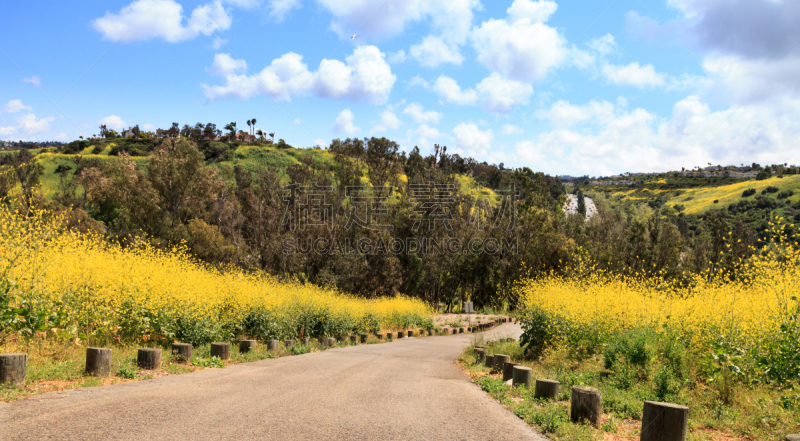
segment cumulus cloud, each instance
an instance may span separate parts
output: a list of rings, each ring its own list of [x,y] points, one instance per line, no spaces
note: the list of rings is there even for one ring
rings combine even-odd
[[[93,21],[93,27],[108,40],[125,42],[140,41],[156,38],[161,38],[170,43],[174,43],[192,39],[201,34],[210,35],[215,32],[229,29],[233,20],[219,0],[196,7],[188,18],[184,16],[182,5],[173,0],[136,0],[116,13],[108,12],[103,16]]]
[[[423,107],[418,103],[411,103],[404,109],[403,113],[409,115],[415,122],[420,124],[425,123],[438,124],[442,117],[441,113],[434,111],[425,111]]]
[[[461,153],[473,157],[486,157],[492,146],[494,135],[491,129],[481,130],[477,125],[463,123],[456,126],[453,130],[456,143],[456,152]]]
[[[10,113],[17,113],[23,110],[32,111],[32,107],[24,105],[20,99],[14,99],[16,100],[11,100],[6,104],[4,108],[5,112]]]
[[[661,73],[657,73],[653,65],[640,66],[638,62],[634,62],[624,66],[607,64],[602,69],[603,74],[611,84],[626,85],[641,88],[657,86],[661,86],[665,84],[666,75]]]
[[[550,117],[554,120],[571,113],[574,121],[583,121],[579,129],[563,124],[539,135],[532,142],[537,152],[547,152],[547,169],[553,172],[563,170],[594,175],[604,175],[629,171],[663,171],[687,168],[706,163],[737,164],[743,160],[767,163],[800,162],[800,153],[796,148],[796,142],[800,137],[800,126],[796,122],[800,116],[800,100],[787,97],[776,103],[741,106],[715,111],[697,95],[690,95],[673,106],[672,115],[663,119],[641,108],[628,110],[623,103],[596,102],[577,106],[563,101],[552,105]]]
[[[409,138],[416,137],[416,144],[425,149],[432,148],[434,141],[445,137],[446,135],[439,131],[437,128],[429,126],[426,124],[422,124],[416,129],[407,131],[407,135]]]
[[[587,45],[593,50],[601,55],[608,55],[617,48],[617,44],[614,36],[610,34],[606,34],[606,35],[592,39]]]
[[[505,135],[511,135],[524,133],[522,128],[515,125],[509,124],[504,124],[502,127],[501,133]]]
[[[430,88],[430,84],[426,80],[422,78],[418,75],[416,75],[406,82],[409,89],[410,88],[417,86],[419,86],[425,89],[429,89]]]
[[[380,121],[372,129],[370,133],[374,134],[383,133],[391,129],[393,130],[398,128],[403,124],[400,120],[392,110],[387,109],[382,112]]]
[[[530,96],[533,92],[533,88],[527,84],[517,81],[510,80],[495,72],[480,82],[476,87],[479,96],[483,107],[494,112],[503,113],[508,111],[514,105],[527,103]]]
[[[387,61],[392,64],[397,64],[402,63],[406,60],[407,56],[405,51],[401,49],[395,52],[389,53],[387,57]]]
[[[127,125],[126,122],[116,115],[111,115],[102,119],[97,122],[98,125],[106,125],[109,129],[120,130],[124,129]]]
[[[206,95],[210,99],[233,96],[245,99],[255,95],[262,94],[273,96],[276,100],[290,100],[293,94],[304,94],[313,91],[317,96],[380,104],[386,102],[396,79],[384,58],[385,56],[376,46],[357,46],[344,61],[323,59],[316,73],[310,72],[301,55],[290,52],[275,60],[260,72],[253,75],[245,75],[246,64],[244,60],[235,60],[227,54],[217,54],[209,72],[224,79],[225,85],[202,85]]]
[[[512,5],[508,8],[507,12],[510,18],[514,20],[523,19],[527,19],[533,22],[544,22],[548,21],[551,15],[555,13],[558,7],[555,2],[549,1],[515,0]]]
[[[56,120],[54,117],[38,118],[32,113],[28,113],[15,118],[15,125],[9,126],[0,126],[0,136],[24,139],[32,139],[33,136],[40,133],[49,132],[51,129],[50,123]]]
[[[544,76],[549,69],[569,59],[566,40],[555,29],[542,22],[548,18],[547,7],[541,5],[549,2],[516,1],[509,9],[509,13],[519,14],[510,16],[505,20],[490,19],[474,29],[472,36],[473,44],[480,62],[490,70],[502,73],[507,77],[515,80],[532,81]],[[527,14],[538,20],[533,20]]]
[[[441,37],[429,35],[418,45],[412,45],[410,49],[410,55],[416,59],[422,66],[435,68],[442,64],[449,63],[459,65],[463,62],[464,58],[460,53],[457,45],[453,43],[448,43]]]
[[[472,89],[462,90],[462,89],[455,80],[449,77],[443,75],[438,78],[433,87],[435,90],[445,102],[458,104],[461,105],[471,105],[476,103],[478,97],[476,91]]]
[[[302,5],[302,0],[271,0],[269,6],[270,12],[270,16],[274,18],[278,23],[282,22],[285,18],[292,10],[300,8]]]
[[[341,133],[342,132],[349,134],[354,134],[360,131],[360,128],[355,126],[353,123],[354,119],[354,113],[349,109],[344,109],[338,116],[335,121],[333,127],[332,126],[333,131]]]

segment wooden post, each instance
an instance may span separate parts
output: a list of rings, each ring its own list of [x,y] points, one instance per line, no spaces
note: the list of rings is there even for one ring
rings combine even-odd
[[[216,356],[223,360],[228,360],[230,357],[230,343],[224,342],[214,342],[216,343],[211,343],[210,348],[210,353],[212,357]]]
[[[378,334],[377,332],[376,337],[378,340],[382,340],[383,338],[383,334],[379,333]]]
[[[149,370],[155,370],[160,369],[161,365],[161,357],[162,351],[161,349],[145,348],[139,348],[137,354],[137,366],[142,369]]]
[[[267,350],[270,351],[277,351],[278,349],[278,340],[274,339],[271,339],[267,340]]]
[[[643,410],[642,427],[640,441],[686,441],[687,426],[689,411],[689,407],[668,403],[649,401],[645,401]]]
[[[518,365],[513,367],[512,378],[512,386],[525,385],[526,389],[530,389],[532,376],[532,369],[525,366]]]
[[[424,337],[425,335],[425,331],[424,329],[420,329],[418,332],[418,336],[420,337]]]
[[[485,357],[485,366],[491,369],[493,367],[494,363],[494,355],[488,355],[486,356]]]
[[[239,343],[239,352],[243,354],[252,351],[257,345],[257,341],[255,340],[241,340]]]
[[[358,337],[355,335],[350,335],[349,338],[350,342],[354,343],[358,343]]]
[[[368,339],[368,335],[367,333],[364,333],[360,334],[360,341],[362,344],[366,344]]]
[[[432,329],[430,329],[427,331],[428,335],[429,336],[433,336],[434,333]]]
[[[178,359],[182,362],[190,362],[192,358],[193,348],[192,344],[182,343],[172,343],[171,348],[172,355]]]
[[[465,328],[464,327],[460,327],[459,329],[459,333],[463,333],[465,332]]]
[[[576,422],[583,420],[587,420],[593,425],[597,427],[599,423],[602,409],[601,404],[601,392],[595,388],[577,386],[573,386],[571,396],[571,421]]]
[[[7,353],[3,354],[0,354],[0,384],[6,384],[10,385],[21,384],[25,379],[27,367],[27,354],[23,353]]]
[[[413,338],[414,336],[414,332],[413,330],[409,330],[408,332],[408,336],[409,338]]]
[[[560,384],[558,381],[546,379],[537,379],[535,383],[535,387],[534,398],[537,399],[553,400],[557,400],[558,393]]]
[[[86,366],[85,364],[86,373],[92,375],[100,377],[108,377],[110,373],[112,353],[112,349],[102,348],[87,348],[86,353]]]
[[[339,343],[346,341],[347,337],[341,335],[337,337],[338,342],[341,342]]]
[[[497,372],[502,372],[503,370],[504,363],[509,362],[510,362],[510,356],[501,354],[495,354],[494,359],[494,366],[493,370]]]
[[[405,338],[405,331],[398,331],[397,334],[397,338],[400,339]]]
[[[387,332],[387,340],[392,340],[393,338],[393,333],[391,332]]]
[[[458,329],[456,328],[452,328],[452,334],[456,334],[458,333]]]
[[[328,341],[327,337],[319,337],[318,341],[319,343],[322,347],[326,347],[328,345]],[[269,342],[268,343],[269,345]],[[269,346],[268,347],[269,349]]]
[[[449,329],[448,327],[443,327],[442,329],[442,333],[446,334],[450,334]]]
[[[332,338],[328,338],[328,345],[331,346],[335,346],[336,344],[336,339]]]
[[[475,349],[476,359],[476,363],[480,363],[484,359],[485,355],[485,349],[481,348],[477,348]]]
[[[503,381],[505,382],[509,380],[512,380],[513,376],[513,368],[518,365],[517,363],[505,362],[502,369],[503,375]]]
[[[289,339],[290,340],[285,340],[284,343],[285,348],[287,348],[287,349],[295,345],[295,340]]]
[[[304,347],[305,346],[309,346],[310,342],[310,338],[306,337],[302,339]]]

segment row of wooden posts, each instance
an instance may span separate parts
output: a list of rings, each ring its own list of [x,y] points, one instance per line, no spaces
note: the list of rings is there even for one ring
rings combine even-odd
[[[689,407],[670,403],[644,401],[644,405],[640,441],[685,441],[689,414]],[[530,390],[532,382],[532,368],[512,363],[509,356],[501,354],[487,355],[485,346],[475,346],[476,362],[483,362],[488,367],[497,372],[502,372],[502,378],[504,382],[511,380],[512,388],[520,385]],[[571,393],[571,407],[570,415],[573,422],[587,421],[594,426],[599,426],[602,410],[602,395],[600,391],[592,387],[573,386]],[[557,400],[560,385],[558,381],[547,379],[536,379],[534,386],[534,399]],[[800,441],[800,435],[788,435],[785,441]]]
[[[21,384],[26,376],[27,366],[27,354],[21,353],[0,354],[0,384]],[[100,377],[106,377],[110,375],[112,350],[108,348],[86,348],[86,373],[92,375]],[[140,348],[137,352],[137,367],[146,370],[156,370],[161,368],[162,349],[154,348]],[[359,335],[341,336],[336,338],[322,337],[318,339],[319,344],[324,347],[334,346],[337,341],[341,342],[348,341],[355,343],[367,343],[369,334],[363,333]],[[193,346],[187,343],[172,343],[171,350],[174,356],[184,361],[192,360]],[[224,342],[216,342],[210,344],[210,355],[225,360],[230,359],[230,343]],[[417,330],[399,331],[395,334],[398,339],[423,335],[434,336],[434,330]],[[499,318],[492,321],[486,321],[466,329],[470,332],[486,329],[496,324],[508,322],[509,318]],[[240,354],[249,352],[258,345],[256,340],[242,340],[238,342]],[[266,340],[268,351],[275,351],[279,349],[280,340]],[[456,334],[465,332],[465,328],[445,328],[441,331],[446,334]],[[288,348],[295,345],[295,340],[283,340],[284,347]],[[386,334],[386,340],[392,340],[396,337],[391,331]],[[302,344],[306,346],[310,345],[310,338],[302,338]],[[384,339],[383,334],[376,334],[377,339]]]

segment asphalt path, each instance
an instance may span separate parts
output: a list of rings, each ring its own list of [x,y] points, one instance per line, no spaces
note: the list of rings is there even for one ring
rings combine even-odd
[[[210,369],[182,375],[44,395],[0,405],[0,440],[189,440],[212,439],[339,440],[547,440],[469,381],[455,362],[461,352],[478,333],[449,336],[402,339],[389,343],[339,348],[307,354],[233,365],[223,369]],[[518,336],[521,332],[518,325],[506,324],[484,333],[488,337]]]

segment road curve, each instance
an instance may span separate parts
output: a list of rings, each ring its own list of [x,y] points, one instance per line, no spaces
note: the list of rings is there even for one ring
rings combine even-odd
[[[170,439],[379,440],[546,440],[468,380],[454,362],[474,335],[462,335],[406,339],[384,344],[355,346],[296,356],[278,358],[150,380],[50,394],[0,405],[0,440],[165,440]],[[507,324],[488,332],[497,336],[520,334],[519,326]]]

